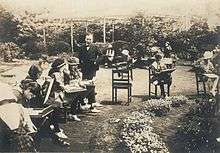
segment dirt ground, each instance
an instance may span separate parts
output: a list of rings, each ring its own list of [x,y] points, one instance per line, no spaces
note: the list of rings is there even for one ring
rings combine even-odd
[[[125,112],[129,112],[136,109],[140,108],[144,101],[149,98],[148,95],[148,71],[143,69],[134,69],[133,73],[134,75],[132,94],[133,96],[131,104],[128,106],[124,105],[127,99],[126,100],[127,95],[125,91],[120,91],[118,96],[118,100],[122,103],[118,104],[112,104],[111,99],[111,69],[100,68],[100,69],[97,73],[96,89],[97,95],[97,101],[104,105],[99,108],[102,112],[98,113],[83,113],[78,115],[82,120],[81,122],[71,121],[61,125],[65,132],[69,138],[70,146],[69,148],[62,148],[52,144],[48,139],[44,139],[41,144],[39,151],[46,152],[62,152],[66,151],[77,152],[105,152],[102,150],[93,150],[91,144],[91,140],[93,137],[99,130],[100,125],[106,123],[106,120],[119,117]],[[173,78],[173,83],[171,87],[171,95],[195,95],[196,91],[195,78],[193,73],[189,71],[191,67],[185,66],[177,66],[177,70],[172,74]],[[32,62],[26,61],[21,63],[5,64],[1,64],[0,69],[1,70],[0,81],[6,82],[12,85],[18,82],[26,76],[28,69]],[[158,125],[165,124],[173,125],[172,119],[166,118],[158,120],[158,124]],[[158,127],[158,132],[163,135],[164,138],[167,137],[172,129],[162,130]],[[174,115],[184,113],[184,108],[183,110],[179,109]],[[11,77],[3,77],[2,74],[6,74]],[[160,121],[164,123],[159,123]]]

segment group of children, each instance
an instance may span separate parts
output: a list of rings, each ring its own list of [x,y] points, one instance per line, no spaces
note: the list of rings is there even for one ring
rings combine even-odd
[[[94,108],[95,97],[94,82],[91,80],[82,79],[82,75],[79,69],[79,59],[75,57],[71,57],[67,59],[57,58],[51,65],[49,71],[43,72],[45,69],[48,63],[44,60],[40,60],[39,64],[34,64],[29,68],[27,77],[20,82],[21,95],[23,96],[22,105],[19,104],[19,107],[22,107],[25,111],[25,108],[45,108],[52,105],[54,111],[49,115],[47,120],[43,125],[43,127],[39,127],[41,126],[40,120],[31,120],[37,128],[36,129],[40,128],[43,129],[44,133],[47,133],[54,143],[64,146],[68,146],[70,144],[64,140],[68,138],[67,137],[62,130],[59,125],[61,116],[67,114],[62,114],[64,108],[66,104],[70,106],[70,112],[67,117],[67,119],[78,121],[81,121],[77,114],[78,111],[86,111],[98,113],[100,111]],[[24,139],[39,141],[42,135],[37,134],[33,137],[29,136],[25,131]],[[69,95],[65,91],[71,89],[83,89],[82,92],[75,92]],[[48,82],[49,84],[53,81],[51,89],[48,88]],[[49,95],[48,100],[44,101],[48,93]],[[34,149],[27,149],[24,151],[34,151]],[[34,148],[36,146],[32,145],[30,147]],[[44,74],[49,73],[45,76]],[[30,142],[33,143],[33,141]]]
[[[38,142],[41,138],[43,134],[47,134],[52,139],[54,143],[64,146],[69,146],[69,143],[64,140],[68,137],[64,133],[59,124],[63,117],[77,121],[81,121],[77,115],[77,111],[82,111],[86,110],[93,113],[97,113],[101,111],[95,108],[97,106],[102,106],[98,103],[96,103],[95,94],[95,84],[94,82],[98,65],[99,50],[93,43],[93,35],[89,33],[85,36],[85,44],[81,45],[75,44],[75,49],[77,53],[77,58],[73,56],[71,57],[59,58],[55,59],[49,67],[49,64],[44,56],[37,64],[34,64],[29,68],[27,77],[20,82],[20,90],[16,92],[18,98],[13,102],[17,109],[25,111],[18,111],[16,116],[20,116],[22,112],[27,115],[14,119],[17,119],[18,126],[10,130],[15,133],[7,132],[10,134],[6,136],[6,141],[0,141],[0,151],[21,151],[19,152],[28,151],[36,151],[35,148],[34,142]],[[30,119],[30,115],[24,110],[31,110],[35,108],[47,108],[49,107],[53,107],[53,112],[48,115],[46,119]],[[13,116],[13,112],[9,111],[11,106],[0,113],[1,119],[5,119],[0,126],[11,120],[9,118],[5,118],[5,116]],[[28,120],[30,124],[36,127],[35,132],[30,133],[27,124],[22,120]],[[70,111],[68,117],[66,114],[66,105],[70,105]],[[10,145],[8,149],[1,149],[8,141]],[[6,106],[1,99],[0,108],[4,108]],[[9,93],[9,97],[15,94],[10,89]],[[17,142],[11,141],[11,137],[16,139]],[[7,98],[5,101],[10,104],[10,102]],[[5,97],[3,93],[2,97]],[[17,103],[21,101],[21,104]]]

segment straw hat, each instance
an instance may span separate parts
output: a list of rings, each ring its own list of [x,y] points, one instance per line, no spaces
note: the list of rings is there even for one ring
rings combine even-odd
[[[128,56],[129,56],[129,51],[125,49],[126,50],[122,50],[122,54]]]
[[[161,51],[159,47],[155,46],[151,48],[151,52],[156,53]]]
[[[113,47],[110,43],[107,47],[108,49],[112,49]]]
[[[205,51],[204,56],[203,54],[203,59],[211,59],[213,56],[213,52],[209,51]]]

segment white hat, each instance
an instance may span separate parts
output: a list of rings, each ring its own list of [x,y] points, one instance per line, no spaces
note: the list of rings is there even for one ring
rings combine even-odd
[[[204,56],[203,54],[203,59],[209,59],[213,57],[213,52],[209,51],[205,51]]]
[[[122,54],[128,56],[129,56],[129,51],[127,50],[122,50]]]
[[[160,52],[161,51],[159,47],[155,46],[151,48],[151,52],[156,53],[156,52]]]
[[[107,48],[113,48],[113,47],[110,43]]]

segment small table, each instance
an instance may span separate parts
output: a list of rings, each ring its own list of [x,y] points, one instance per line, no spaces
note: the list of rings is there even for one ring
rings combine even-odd
[[[54,110],[52,106],[51,105],[45,108],[27,108],[29,113],[30,117],[35,119],[39,118],[40,119],[45,117],[52,113]]]

